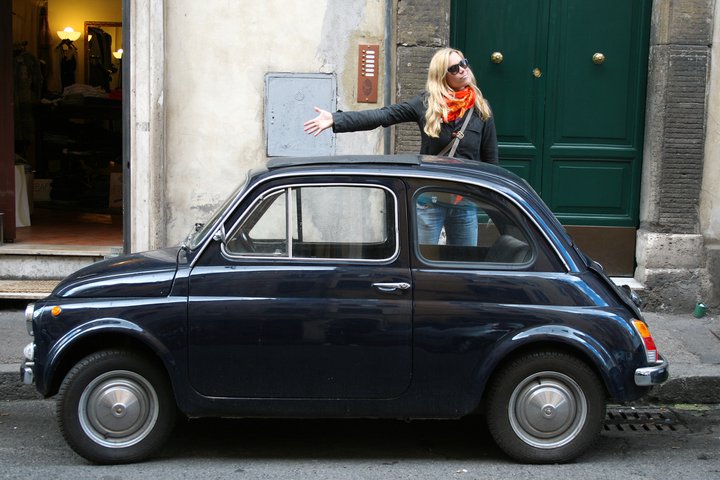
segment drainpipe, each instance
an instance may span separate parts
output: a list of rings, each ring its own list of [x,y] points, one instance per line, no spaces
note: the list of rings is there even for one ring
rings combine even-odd
[[[394,0],[386,0],[385,9],[385,44],[384,67],[385,71],[384,80],[384,106],[390,105],[392,101],[392,64],[393,66],[392,57],[393,47],[394,47],[392,26]],[[385,128],[383,133],[384,139],[384,154],[391,154],[391,138],[392,128]]]

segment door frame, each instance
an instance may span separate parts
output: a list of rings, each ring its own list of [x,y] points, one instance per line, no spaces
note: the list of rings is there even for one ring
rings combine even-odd
[[[0,76],[0,104],[9,106],[0,110],[0,161],[0,213],[3,213],[0,228],[0,245],[4,242],[6,237],[9,241],[14,241],[16,235],[14,163],[14,120],[12,42],[12,2],[3,0],[0,4],[0,72],[9,72]]]

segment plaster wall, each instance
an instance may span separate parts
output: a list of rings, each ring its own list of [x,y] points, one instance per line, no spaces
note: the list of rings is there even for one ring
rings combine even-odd
[[[385,0],[359,0],[299,2],[268,0],[263,2],[212,0],[174,0],[164,4],[165,28],[164,36],[165,76],[163,96],[165,121],[164,196],[161,205],[165,228],[163,244],[175,244],[183,238],[195,222],[203,221],[242,180],[248,170],[263,165],[266,159],[264,123],[265,75],[272,72],[335,73],[338,84],[338,109],[378,108],[382,104],[356,104],[357,45],[361,43],[378,44],[384,56]],[[382,153],[382,133],[381,129],[375,131],[340,135],[336,142],[336,153]],[[312,105],[307,105],[307,120],[315,116]],[[379,81],[379,99],[383,98],[383,76]]]

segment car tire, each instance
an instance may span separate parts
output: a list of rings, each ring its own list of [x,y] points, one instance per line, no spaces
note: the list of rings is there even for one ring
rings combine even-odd
[[[517,358],[494,375],[488,390],[486,409],[488,427],[498,446],[515,460],[526,463],[564,463],[574,460],[589,448],[599,436],[605,416],[606,402],[606,391],[594,371],[584,362],[573,356],[564,353],[547,351],[528,354]]]
[[[81,360],[68,372],[61,385],[56,406],[56,412],[61,432],[73,450],[91,462],[101,464],[114,464],[136,462],[144,459],[159,449],[173,430],[177,410],[166,373],[155,361],[133,352],[124,350],[108,350],[94,353]]]

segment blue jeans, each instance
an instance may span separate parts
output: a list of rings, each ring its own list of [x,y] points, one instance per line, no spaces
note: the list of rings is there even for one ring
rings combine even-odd
[[[477,208],[473,203],[463,199],[458,204],[453,204],[431,201],[432,195],[421,195],[416,205],[417,213],[417,220],[418,240],[419,244],[438,244],[442,230],[444,226],[448,245],[476,246],[478,233]]]

